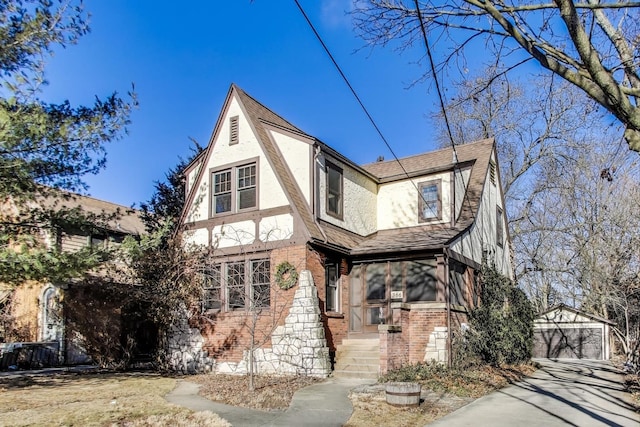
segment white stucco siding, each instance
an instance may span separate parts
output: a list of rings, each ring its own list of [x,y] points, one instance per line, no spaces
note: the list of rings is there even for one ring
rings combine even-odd
[[[474,224],[469,231],[451,245],[451,250],[482,264],[484,254],[489,262],[493,262],[498,270],[503,274],[509,277],[513,277],[510,249],[507,230],[508,224],[504,221],[504,217],[497,219],[497,206],[505,211],[497,180],[495,186],[490,179],[488,170],[483,191]],[[503,221],[503,246],[498,245],[496,237],[497,233],[496,228],[497,220]]]
[[[263,242],[279,241],[288,239],[292,237],[294,229],[294,218],[290,213],[281,215],[266,217],[261,219],[259,225],[259,239]]]
[[[207,229],[201,228],[203,229],[188,230],[183,233],[183,241],[187,249],[195,248],[199,246],[208,246],[209,242],[208,233]]]
[[[196,178],[201,166],[201,162],[199,164],[192,168],[189,172],[186,177],[186,194],[188,194],[191,190],[194,184]]]
[[[240,222],[232,223],[214,227],[212,231],[212,246],[215,248],[226,248],[236,246],[252,244],[255,240],[256,226],[254,221],[242,221]]]
[[[335,159],[326,157],[321,154],[315,163],[318,170],[318,186],[317,215],[323,220],[358,234],[365,236],[376,231],[377,215],[377,184],[368,177],[349,166]],[[336,166],[342,169],[343,173],[343,215],[341,219],[327,213],[326,204],[326,172],[325,163],[327,159]]]
[[[269,131],[271,136],[275,142],[286,164],[293,175],[299,188],[304,196],[307,203],[311,206],[311,172],[312,150],[312,145],[287,135],[273,131]]]
[[[249,162],[253,159],[257,159],[258,165],[258,191],[259,209],[266,209],[289,205],[288,200],[250,125],[236,99],[234,98],[230,101],[228,109],[222,118],[219,131],[212,143],[213,147],[210,157],[206,159],[207,163],[203,165],[204,172],[198,186],[194,201],[189,208],[187,222],[192,222],[207,219],[209,215],[211,170],[218,170],[228,165],[240,166],[244,162]],[[229,145],[230,135],[229,119],[234,116],[238,116],[239,143]]]
[[[463,170],[457,170],[456,168],[455,175],[455,215],[455,219],[459,218],[460,212],[461,212],[467,187],[468,187],[470,179],[471,170],[472,169],[468,168]]]
[[[378,220],[377,224],[378,230],[409,227],[425,224],[419,221],[419,194],[418,189],[421,182],[440,181],[440,198],[442,217],[440,221],[430,221],[429,224],[450,222],[452,209],[451,204],[451,172],[444,173],[419,177],[409,180],[398,181],[381,185],[378,192],[377,213]]]

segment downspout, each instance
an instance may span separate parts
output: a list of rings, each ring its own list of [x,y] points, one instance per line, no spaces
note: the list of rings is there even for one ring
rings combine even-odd
[[[445,299],[447,322],[447,366],[450,368],[452,365],[452,344],[451,321],[451,296],[449,264],[449,247],[445,245],[443,252],[444,258],[445,276],[446,286]]]
[[[313,220],[323,237],[326,244],[328,239],[323,229],[319,224],[317,220],[317,212],[316,208],[319,203],[319,190],[318,185],[319,181],[318,176],[318,160],[321,150],[320,145],[315,145],[315,148],[313,158],[313,172],[312,176],[313,182],[312,207],[312,214]]]

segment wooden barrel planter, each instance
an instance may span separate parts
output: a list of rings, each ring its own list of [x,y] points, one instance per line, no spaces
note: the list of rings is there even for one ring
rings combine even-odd
[[[420,402],[421,385],[419,383],[401,382],[396,382],[386,384],[386,400],[388,404],[395,406],[412,406],[416,407],[419,406]]]

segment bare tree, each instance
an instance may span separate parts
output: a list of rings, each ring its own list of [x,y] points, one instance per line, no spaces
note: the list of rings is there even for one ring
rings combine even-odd
[[[288,313],[287,301],[292,298],[287,289],[281,289],[276,282],[274,273],[277,266],[271,265],[269,251],[264,252],[264,257],[242,250],[239,256],[235,256],[233,260],[222,264],[215,258],[209,257],[205,268],[202,318],[213,327],[228,315],[225,311],[234,312],[233,317],[240,320],[236,331],[237,341],[245,352],[248,371],[248,388],[253,391],[255,387],[256,352],[271,342],[273,333]],[[228,226],[223,229],[225,238],[234,242],[237,248],[243,248],[242,243],[254,237],[241,230]],[[269,249],[272,237],[288,231],[274,228],[260,236],[264,241],[264,249]],[[216,250],[211,255],[221,254],[222,250]]]
[[[416,42],[421,42],[424,34],[444,55],[436,61],[438,70],[467,70],[479,57],[472,52],[481,50],[489,55],[496,72],[492,77],[501,75],[531,60],[577,87],[610,112],[625,128],[624,137],[632,150],[640,151],[640,109],[637,104],[640,93],[640,76],[638,69],[640,2],[621,1],[603,2],[592,0],[577,2],[570,0],[556,0],[546,3],[537,0],[529,1],[457,0],[452,1],[365,0],[356,2],[353,13],[355,25],[363,39],[373,45],[385,45],[397,41],[403,50]]]
[[[516,275],[521,285],[533,297],[537,310],[542,310],[557,300],[558,296],[546,264],[542,263],[541,255],[548,253],[559,219],[549,216],[545,205],[552,201],[548,195],[558,183],[552,174],[575,169],[574,151],[589,149],[592,142],[588,133],[597,133],[603,138],[611,138],[609,128],[593,102],[571,85],[551,76],[542,77],[533,83],[501,76],[494,79],[493,85],[488,85],[485,76],[493,74],[492,69],[479,73],[479,77],[463,80],[455,85],[457,92],[447,106],[451,131],[456,143],[495,136],[500,165],[502,187],[504,191],[511,236],[515,251]],[[442,116],[437,115],[438,134],[442,145],[449,145],[449,135]],[[477,87],[485,88],[478,92]]]
[[[532,222],[553,220],[553,225],[546,237],[544,250],[540,251],[538,260],[544,267],[544,274],[554,286],[560,299],[616,322],[615,333],[629,360],[633,361],[637,356],[637,350],[634,346],[638,339],[639,315],[637,306],[640,295],[640,226],[637,221],[640,210],[640,193],[638,186],[637,164],[624,156],[614,160],[607,151],[582,151],[574,151],[575,168],[558,171],[548,177],[557,183],[542,196],[544,210],[538,211]],[[613,166],[603,169],[599,166],[607,161]]]

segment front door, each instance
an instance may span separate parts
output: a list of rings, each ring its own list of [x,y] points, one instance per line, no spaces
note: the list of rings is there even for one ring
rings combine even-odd
[[[374,263],[366,265],[366,267],[357,265],[352,268],[350,284],[350,295],[349,332],[354,334],[361,333],[378,333],[378,325],[387,323],[388,309],[388,290],[386,284],[387,267],[386,263]]]

